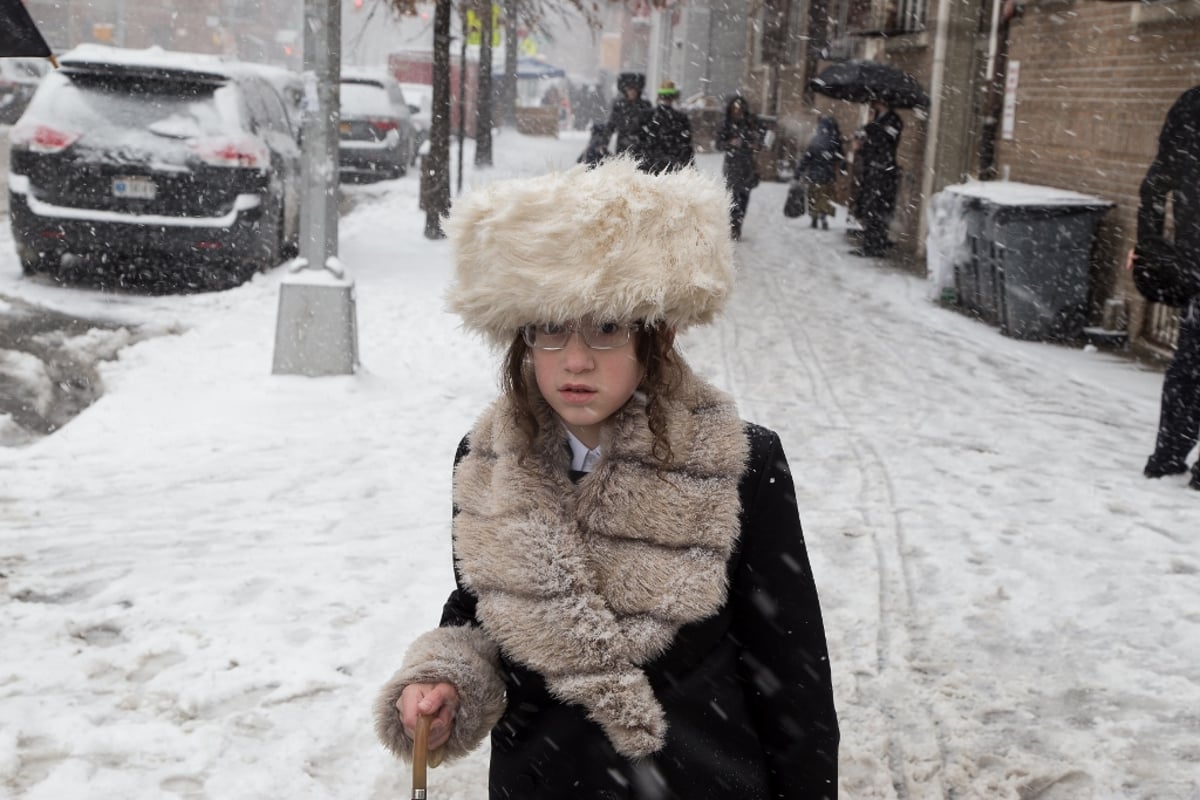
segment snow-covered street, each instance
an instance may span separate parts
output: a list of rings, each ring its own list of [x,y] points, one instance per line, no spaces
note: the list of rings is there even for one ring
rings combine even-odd
[[[374,739],[370,704],[414,636],[435,624],[452,583],[449,534],[451,469],[455,446],[496,390],[497,359],[441,309],[451,261],[447,243],[426,241],[415,173],[401,180],[349,188],[356,206],[341,222],[341,258],[356,280],[361,373],[316,380],[270,374],[282,268],[228,292],[156,297],[94,292],[23,279],[7,225],[0,226],[0,294],[116,324],[72,339],[70,346],[101,355],[102,398],[59,432],[0,453],[0,797],[33,800],[203,798],[377,799],[407,796],[409,775]],[[743,416],[779,431],[791,463],[830,644],[842,737],[840,796],[854,800],[1142,798],[1192,800],[1200,797],[1200,495],[1186,488],[1187,475],[1150,481],[1140,473],[1155,436],[1162,373],[1096,350],[1019,341],[932,302],[929,282],[880,261],[850,257],[841,214],[828,232],[782,216],[785,184],[764,183],[753,194],[738,255],[739,285],[723,321],[682,338],[691,365],[737,398]],[[581,131],[551,141],[504,131],[496,138],[496,167],[468,172],[466,184],[572,165],[587,140]],[[431,799],[476,800],[486,797],[487,750],[430,772]],[[720,171],[719,155],[700,156],[701,169]]]

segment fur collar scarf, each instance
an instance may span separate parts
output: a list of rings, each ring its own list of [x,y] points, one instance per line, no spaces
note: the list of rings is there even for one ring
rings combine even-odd
[[[459,511],[454,524],[455,555],[463,583],[478,596],[477,615],[486,634],[496,642],[508,658],[542,674],[552,694],[564,702],[581,705],[603,729],[617,751],[633,759],[662,749],[667,723],[642,667],[667,650],[680,627],[719,612],[727,597],[726,565],[739,534],[739,482],[748,454],[748,445],[733,401],[684,367],[684,380],[665,417],[674,461],[663,473],[656,472],[643,397],[637,394],[607,425],[602,442],[603,457],[596,470],[574,485],[568,476],[570,456],[559,421],[542,401],[537,410],[542,430],[532,448],[515,421],[510,404],[502,397],[484,413],[469,436],[471,448],[456,470],[453,497]]]

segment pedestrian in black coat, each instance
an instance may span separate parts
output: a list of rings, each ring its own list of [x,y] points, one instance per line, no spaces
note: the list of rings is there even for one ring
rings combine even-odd
[[[1200,85],[1182,94],[1169,110],[1160,134],[1158,151],[1141,185],[1137,224],[1137,245],[1139,249],[1153,248],[1163,237],[1167,200],[1171,199],[1175,250],[1182,265],[1200,272]],[[1196,296],[1182,311],[1180,330],[1175,354],[1164,378],[1159,425],[1155,449],[1143,470],[1147,478],[1187,472],[1187,458],[1200,437],[1200,296]],[[1200,490],[1200,463],[1200,459],[1192,466],[1191,488]]]
[[[762,124],[758,117],[750,111],[745,98],[739,94],[729,98],[722,124],[717,133],[714,144],[716,149],[724,152],[723,175],[732,197],[730,212],[731,236],[739,240],[752,189],[760,183],[754,158],[761,148],[764,132]]]
[[[599,163],[609,155],[608,144],[611,138],[611,132],[607,124],[600,122],[593,124],[588,144],[582,154],[577,158],[577,162],[593,166]]]
[[[650,114],[643,121],[640,137],[635,149],[643,170],[654,174],[681,169],[694,163],[694,151],[692,143],[690,122],[686,114],[672,107],[680,93],[673,81],[666,80],[658,91],[658,103]]]
[[[845,168],[845,159],[839,126],[832,116],[825,115],[819,118],[816,132],[810,141],[795,170],[795,178],[805,182],[812,227],[828,228],[828,218],[834,215],[833,195],[837,175]]]
[[[491,734],[490,798],[532,800],[817,800],[837,797],[838,730],[821,611],[798,514],[794,482],[777,434],[741,420],[732,399],[692,371],[674,345],[677,331],[713,320],[732,291],[734,275],[725,186],[697,169],[650,176],[621,157],[588,169],[491,184],[457,203],[445,225],[458,259],[448,302],[466,326],[506,350],[502,395],[482,413],[457,453],[453,480],[455,585],[437,627],[417,638],[376,702],[376,732],[393,753],[410,759],[418,716],[434,716],[429,744],[450,759],[463,756]],[[613,254],[613,239],[639,244]]]
[[[614,100],[608,122],[608,128],[617,135],[612,153],[621,154],[633,150],[641,138],[644,122],[653,109],[649,101],[641,96],[644,88],[644,75],[636,73],[621,73],[618,80],[619,97]]]
[[[859,162],[859,184],[855,206],[857,215],[863,226],[862,247],[851,252],[855,255],[878,257],[885,255],[888,245],[888,231],[894,213],[900,180],[900,173],[896,154],[903,127],[901,118],[883,101],[874,101],[871,105],[872,120],[863,128],[863,134],[856,157]]]

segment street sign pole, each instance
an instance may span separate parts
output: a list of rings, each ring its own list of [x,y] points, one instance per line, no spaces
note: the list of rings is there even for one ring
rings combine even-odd
[[[302,199],[300,229],[300,258],[295,269],[281,284],[273,369],[274,374],[331,375],[354,373],[358,361],[354,286],[337,259],[338,231],[338,139],[341,36],[340,3],[335,0],[305,0],[304,49],[305,96],[302,123]]]

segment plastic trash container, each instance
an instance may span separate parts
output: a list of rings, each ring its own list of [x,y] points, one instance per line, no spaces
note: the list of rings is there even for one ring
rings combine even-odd
[[[972,182],[946,188],[975,202],[961,203],[964,237],[963,284],[966,295],[963,305],[987,321],[998,323],[1003,334],[1016,338],[1036,340],[1077,339],[1086,323],[1091,250],[1098,222],[1113,204],[1099,198],[1057,188],[1004,181]]]
[[[933,196],[930,205],[931,222],[926,241],[926,253],[929,270],[943,301],[953,298],[953,303],[961,309],[991,323],[997,323],[997,305],[995,299],[994,281],[987,258],[988,245],[982,237],[986,216],[984,203],[980,197],[957,193],[953,185]]]
[[[990,220],[993,267],[997,291],[998,317],[1001,333],[1015,338],[1039,340],[1065,340],[1078,338],[1087,321],[1090,256],[1094,237],[1099,221],[1112,204],[1096,201],[1076,204],[1003,206],[994,208]]]

